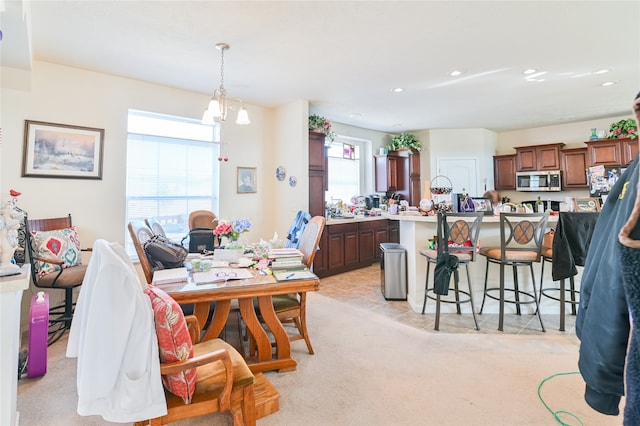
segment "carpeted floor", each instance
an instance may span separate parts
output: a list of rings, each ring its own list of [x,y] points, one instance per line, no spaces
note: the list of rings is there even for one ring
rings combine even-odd
[[[303,341],[293,342],[294,357],[300,362],[296,371],[284,373],[269,372],[267,376],[281,394],[280,411],[260,420],[259,425],[550,425],[557,423],[538,397],[538,387],[545,378],[561,373],[577,371],[578,342],[574,335],[451,334],[447,333],[428,333],[316,293],[308,294],[308,321],[316,355],[308,355]],[[64,358],[66,338],[50,347],[48,372],[43,378],[19,380],[18,407],[21,425],[108,425],[100,417],[81,417],[76,414],[75,359]],[[542,386],[541,396],[552,411],[565,411],[576,415],[584,425],[622,425],[622,417],[603,416],[589,408],[583,400],[584,385],[580,375],[562,375],[551,379]],[[229,415],[216,414],[174,424],[179,425],[226,425],[232,423]],[[561,418],[566,424],[579,425],[579,421],[563,414]]]

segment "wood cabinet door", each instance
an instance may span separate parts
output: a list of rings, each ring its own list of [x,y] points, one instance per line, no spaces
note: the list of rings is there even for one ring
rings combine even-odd
[[[599,165],[612,166],[619,166],[623,164],[622,153],[620,147],[620,142],[617,140],[605,140],[601,141],[585,142],[588,146],[589,166]]]
[[[374,260],[379,262],[381,253],[380,252],[380,244],[382,243],[389,242],[389,234],[388,225],[387,221],[381,221],[384,222],[384,227],[379,227],[374,230],[374,234],[373,238],[374,240],[374,244],[373,248],[374,250]]]
[[[516,165],[516,155],[501,155],[499,156],[494,156],[494,186],[496,190],[516,190],[516,185],[515,167]]]
[[[638,145],[639,141],[636,137],[636,139],[620,139],[621,148],[623,161],[623,165],[629,165],[635,158],[638,154]]]
[[[354,231],[346,232],[344,235],[344,263],[346,267],[359,263],[359,256],[358,233],[355,229]]]
[[[588,182],[586,174],[588,153],[587,152],[587,148],[577,148],[573,149],[561,150],[562,180],[562,184],[563,188],[584,188],[588,187]]]
[[[323,171],[309,170],[309,213],[313,216],[325,216],[325,201],[324,197],[325,191],[325,172]]]
[[[359,261],[364,264],[371,263],[374,258],[375,253],[374,250],[374,232],[372,228],[364,229],[361,227],[359,231]]]
[[[399,234],[399,222],[394,220],[390,220],[389,223],[389,237],[388,242],[396,243],[400,243]]]
[[[324,134],[317,132],[309,132],[309,168],[316,170],[325,170],[326,162],[325,137]]]
[[[516,148],[516,158],[517,166],[516,170],[519,172],[528,171],[537,171],[538,163],[537,165],[536,148],[534,147],[528,147],[524,148]]]
[[[327,244],[328,251],[327,262],[328,271],[339,270],[345,267],[344,249],[344,233],[338,233],[334,234],[328,233]]]
[[[551,145],[545,145],[536,147],[537,170],[560,170],[560,157],[559,159],[560,146],[555,144]]]

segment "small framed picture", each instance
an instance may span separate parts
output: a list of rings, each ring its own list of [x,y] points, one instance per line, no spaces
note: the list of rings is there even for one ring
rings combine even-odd
[[[256,168],[246,167],[237,167],[237,193],[256,193]]]
[[[90,179],[102,179],[102,160],[104,140],[104,129],[25,120],[23,161],[22,176],[27,177]]]
[[[574,212],[599,212],[601,208],[600,204],[600,200],[597,198],[574,198]]]

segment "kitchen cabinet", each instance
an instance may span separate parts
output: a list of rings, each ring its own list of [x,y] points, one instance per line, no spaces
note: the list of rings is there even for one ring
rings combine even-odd
[[[626,166],[630,164],[638,153],[638,139],[620,138],[622,139],[608,139],[585,142],[588,150],[588,166],[602,165],[607,166]]]
[[[376,220],[367,220],[359,222],[333,223],[327,225],[320,240],[319,249],[314,260],[314,273],[321,278],[369,266],[374,262],[379,260],[379,249],[380,243],[389,242],[399,242],[399,222],[381,218]]]
[[[494,156],[494,188],[497,190],[516,190],[516,154],[511,154],[509,155],[502,155]]]
[[[587,148],[574,148],[561,150],[561,156],[562,188],[588,188],[588,182],[586,174],[588,159],[588,155]]]
[[[387,242],[389,241],[389,236],[388,225],[386,220],[363,222],[359,223],[359,260],[363,263],[370,263],[379,260],[379,249],[380,243]]]
[[[557,143],[555,144],[550,144],[521,147],[516,147],[516,172],[532,171],[560,170],[560,150],[564,144],[562,143]]]
[[[390,196],[394,193],[400,195],[401,199],[406,200],[413,206],[417,206],[421,198],[420,167],[420,157],[418,152],[410,154],[408,150],[392,151],[387,154],[374,156],[375,172],[375,188],[376,192],[383,192]]]
[[[325,144],[325,135],[321,133],[309,131],[309,136],[309,192],[309,213],[313,216],[325,216],[325,192],[328,188],[328,159]]]

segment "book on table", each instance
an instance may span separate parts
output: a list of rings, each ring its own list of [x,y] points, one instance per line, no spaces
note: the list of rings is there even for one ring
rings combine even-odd
[[[303,253],[299,249],[293,248],[283,248],[281,249],[272,249],[267,253],[268,258],[278,260],[276,259],[291,258],[298,258],[303,259]]]
[[[204,284],[230,280],[236,280],[249,279],[253,277],[253,274],[248,270],[244,268],[216,268],[205,272],[197,272],[193,273],[193,279],[195,284]]]
[[[303,269],[307,268],[306,264],[304,264],[302,260],[292,260],[294,261],[289,261],[271,262],[270,266],[272,270],[295,269]]]
[[[154,271],[153,276],[153,284],[157,285],[162,284],[185,282],[187,281],[189,272],[186,267],[178,267],[180,268],[162,269]]]

